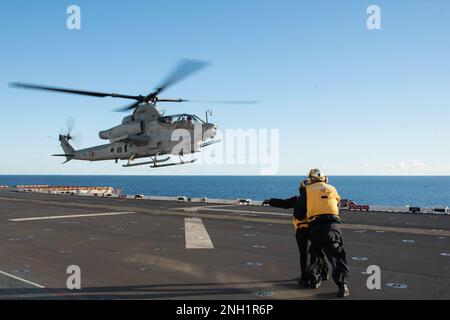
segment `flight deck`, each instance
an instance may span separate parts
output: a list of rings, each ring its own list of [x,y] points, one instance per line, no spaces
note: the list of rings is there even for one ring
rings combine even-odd
[[[0,299],[192,299],[197,300],[336,299],[337,288],[331,279],[316,290],[298,287],[296,279],[299,275],[299,257],[291,223],[291,211],[267,207],[133,199],[126,199],[23,193],[10,189],[0,190]],[[345,247],[350,270],[350,299],[450,299],[450,215],[373,212],[352,212],[343,210],[342,215],[342,227]],[[381,289],[367,288],[367,268],[373,264],[381,268]],[[68,266],[78,266],[81,271],[81,289],[67,290]]]

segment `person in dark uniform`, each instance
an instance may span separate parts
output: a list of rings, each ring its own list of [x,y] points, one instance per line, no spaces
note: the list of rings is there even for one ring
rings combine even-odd
[[[308,273],[308,279],[309,283],[312,288],[318,288],[321,283],[321,272],[323,265],[323,259],[318,259],[314,253],[324,252],[332,266],[332,277],[338,287],[338,297],[344,297],[349,295],[349,289],[347,283],[349,275],[349,271],[346,260],[346,254],[343,245],[342,234],[339,226],[340,222],[339,207],[340,196],[335,188],[328,184],[328,179],[319,169],[312,169],[309,173],[309,178],[310,184],[305,187],[307,203],[307,215],[309,227],[310,252],[312,259],[309,266]]]
[[[296,232],[295,236],[299,252],[300,260],[300,276],[298,282],[300,286],[308,287],[308,250],[309,246],[308,241],[309,227],[307,219],[306,205],[306,186],[309,182],[307,179],[301,182],[299,190],[299,195],[285,200],[273,198],[272,199],[263,201],[263,205],[268,205],[285,209],[289,209],[294,208],[293,217],[292,221]],[[328,266],[325,260],[321,265],[321,280],[328,280]],[[310,257],[310,260],[313,261],[325,259],[323,252],[319,252],[319,258],[314,257]],[[316,255],[315,251],[311,254]]]

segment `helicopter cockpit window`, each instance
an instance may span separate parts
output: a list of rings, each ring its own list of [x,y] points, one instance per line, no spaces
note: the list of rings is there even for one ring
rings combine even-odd
[[[173,124],[173,117],[171,116],[163,116],[165,117],[161,117],[158,119],[161,123],[168,124]]]
[[[195,115],[185,114],[176,114],[174,115],[167,116],[163,117],[160,117],[159,120],[164,123],[167,123],[181,125],[187,124],[204,123],[204,121],[199,118],[199,117]]]

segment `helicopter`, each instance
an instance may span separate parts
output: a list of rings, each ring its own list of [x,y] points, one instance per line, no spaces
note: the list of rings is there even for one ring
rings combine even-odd
[[[211,115],[211,110],[206,111],[206,121],[195,115],[184,113],[166,116],[157,106],[158,103],[180,103],[187,102],[241,104],[252,104],[258,101],[195,101],[183,99],[176,99],[160,98],[159,94],[175,84],[207,66],[208,62],[186,59],[181,61],[157,88],[147,95],[128,95],[113,93],[108,93],[71,89],[23,83],[10,83],[10,87],[26,89],[44,90],[49,91],[97,97],[109,97],[136,100],[133,103],[114,111],[125,112],[133,110],[132,114],[125,116],[120,124],[111,128],[99,132],[100,139],[109,140],[110,143],[77,150],[69,143],[73,138],[70,127],[66,134],[59,134],[59,140],[64,153],[52,155],[66,158],[65,163],[74,160],[91,161],[120,160],[128,160],[122,167],[131,167],[145,165],[155,168],[193,163],[197,159],[183,160],[184,155],[200,152],[202,148],[221,142],[219,140],[214,140],[217,134],[217,125],[208,122],[208,114]],[[173,156],[179,156],[179,162],[168,162]],[[135,162],[135,159],[149,158],[149,161]]]

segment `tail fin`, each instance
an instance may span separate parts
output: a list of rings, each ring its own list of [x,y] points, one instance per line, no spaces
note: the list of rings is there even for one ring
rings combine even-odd
[[[59,135],[59,140],[61,144],[61,146],[64,152],[64,154],[57,154],[53,156],[64,156],[66,157],[66,161],[63,163],[66,163],[74,158],[76,150],[72,147],[68,140],[66,136],[62,135]]]

